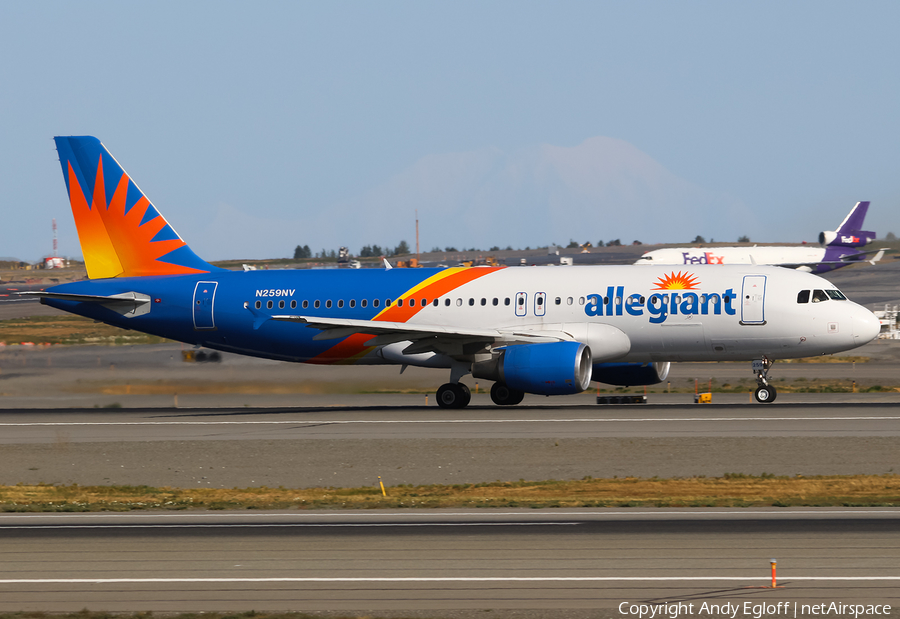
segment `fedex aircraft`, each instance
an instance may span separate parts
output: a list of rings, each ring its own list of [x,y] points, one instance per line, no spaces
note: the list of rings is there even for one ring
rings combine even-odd
[[[875,240],[875,233],[861,230],[870,202],[862,201],[855,205],[836,231],[824,231],[819,234],[820,247],[810,246],[767,246],[700,248],[668,248],[646,252],[635,264],[648,265],[668,265],[691,266],[705,264],[715,265],[738,264],[774,265],[816,273],[822,273],[863,261],[873,264],[881,259],[886,249],[863,251],[857,249]],[[875,253],[874,257],[867,261],[866,255]]]
[[[469,389],[459,380],[466,375],[495,381],[490,394],[496,405],[517,405],[526,393],[550,395],[578,393],[588,388],[591,380],[616,385],[647,385],[665,380],[671,361],[750,360],[758,382],[757,401],[772,402],[777,394],[766,378],[772,360],[834,353],[864,345],[879,333],[879,322],[870,311],[850,301],[829,282],[811,274],[770,267],[717,267],[701,265],[686,268],[617,266],[408,269],[315,270],[228,271],[209,264],[193,252],[96,137],[56,137],[56,145],[89,276],[89,280],[58,285],[37,293],[42,303],[103,322],[221,351],[294,362],[321,364],[391,364],[441,368],[450,374],[436,395],[441,408],[463,408],[470,402]]]

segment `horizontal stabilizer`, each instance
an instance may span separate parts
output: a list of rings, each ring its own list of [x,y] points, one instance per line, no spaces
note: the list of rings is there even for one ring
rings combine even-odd
[[[135,292],[129,292],[106,296],[40,291],[28,291],[15,293],[20,296],[39,297],[44,304],[46,299],[74,302],[99,304],[107,307],[127,317],[132,317],[149,313],[150,309],[149,305],[151,298],[147,295]]]

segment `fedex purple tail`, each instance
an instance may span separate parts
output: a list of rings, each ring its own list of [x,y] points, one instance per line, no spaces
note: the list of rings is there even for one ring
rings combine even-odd
[[[874,232],[861,230],[870,202],[866,201],[859,201],[853,208],[836,231],[824,231],[819,233],[819,243],[824,247],[862,247],[875,240],[876,236]]]
[[[87,270],[89,279],[203,273],[219,270],[198,257],[162,216],[98,139],[90,136],[54,137]]]

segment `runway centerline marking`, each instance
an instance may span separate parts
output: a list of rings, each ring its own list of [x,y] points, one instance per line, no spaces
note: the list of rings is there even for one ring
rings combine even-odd
[[[386,424],[494,424],[517,423],[611,423],[698,422],[794,421],[899,421],[900,416],[860,416],[858,417],[746,417],[674,418],[581,418],[559,419],[442,419],[396,420],[251,420],[237,421],[129,421],[89,422],[0,422],[0,427],[110,426],[182,426],[195,425],[202,426],[225,425],[318,425]]]
[[[88,519],[111,518],[126,520],[180,518],[204,518],[208,519],[231,518],[247,519],[252,518],[399,518],[500,517],[519,517],[526,516],[533,518],[544,516],[550,517],[621,516],[676,516],[681,519],[696,516],[733,516],[752,517],[761,516],[798,517],[832,515],[854,515],[900,517],[900,509],[851,509],[840,510],[830,509],[793,510],[708,510],[686,511],[661,509],[652,511],[642,510],[574,511],[556,511],[540,514],[531,511],[473,512],[448,512],[444,511],[426,512],[400,511],[375,513],[369,511],[361,512],[324,512],[302,513],[298,512],[282,513],[261,512],[257,513],[212,513],[208,512],[192,513],[137,513],[121,514],[99,513],[33,513],[29,514],[15,513],[0,514],[0,523],[4,519]],[[4,527],[11,527],[19,525],[0,525]],[[486,520],[480,522],[496,522]]]
[[[0,525],[0,530],[9,529],[43,530],[56,529],[137,529],[160,528],[166,529],[183,528],[233,528],[237,526],[247,528],[276,528],[299,527],[313,528],[320,527],[342,528],[391,527],[464,527],[487,526],[577,526],[583,523],[550,521],[544,522],[503,522],[481,521],[479,522],[442,523],[283,523],[261,524],[257,523],[237,524],[148,524],[50,525],[39,526],[31,525]]]
[[[662,582],[669,581],[697,581],[701,582],[730,581],[768,581],[770,577],[750,576],[722,576],[698,577],[682,576],[666,577],[662,576],[650,577],[607,577],[595,576],[573,577],[514,577],[499,576],[497,577],[316,577],[228,578],[76,578],[68,579],[60,578],[38,579],[0,579],[0,584],[121,584],[198,583],[385,583],[470,582],[615,582],[638,581]],[[899,581],[900,576],[790,576],[782,579],[788,581]]]

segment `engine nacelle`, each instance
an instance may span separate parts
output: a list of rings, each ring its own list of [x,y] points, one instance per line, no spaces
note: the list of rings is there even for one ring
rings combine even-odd
[[[855,230],[845,232],[827,231],[820,232],[819,237],[819,244],[824,247],[831,246],[856,247],[861,247],[873,242],[876,238],[876,233],[869,231]]]
[[[588,388],[592,374],[592,364],[590,348],[581,342],[553,342],[545,343],[508,346],[502,349],[489,360],[473,364],[471,376],[501,382],[511,388],[528,393],[543,395],[560,395],[578,393]]]
[[[819,244],[824,247],[830,245],[837,237],[837,232],[833,231],[823,231],[819,233]]]
[[[593,365],[593,380],[603,383],[620,386],[635,386],[656,384],[666,380],[670,367],[670,362],[660,363],[656,362],[650,363],[626,363],[605,363]]]

